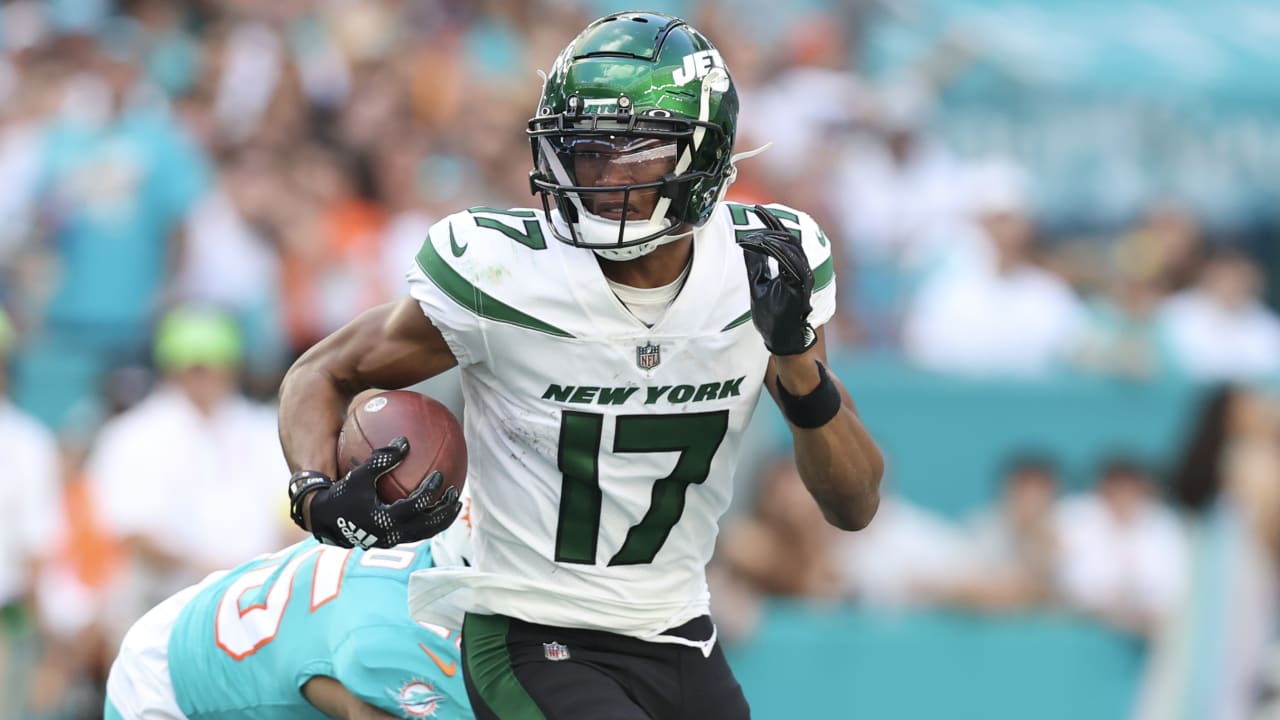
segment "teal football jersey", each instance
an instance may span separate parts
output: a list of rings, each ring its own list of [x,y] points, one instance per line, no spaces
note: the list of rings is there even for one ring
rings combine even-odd
[[[263,556],[210,579],[182,611],[172,631],[169,644],[170,673],[179,707],[191,720],[325,718],[303,698],[300,688],[311,678],[320,675],[337,678],[358,698],[399,718],[473,718],[466,696],[459,657],[459,632],[412,621],[407,611],[407,586],[410,573],[433,566],[429,545],[425,542],[384,550],[351,550],[322,545],[310,539],[268,556]]]

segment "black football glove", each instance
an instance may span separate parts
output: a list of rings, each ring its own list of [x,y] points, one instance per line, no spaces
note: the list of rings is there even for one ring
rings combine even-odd
[[[321,542],[346,547],[389,547],[432,537],[451,525],[461,510],[458,488],[450,486],[438,500],[433,501],[444,480],[440,471],[434,471],[407,497],[388,504],[379,499],[376,490],[378,480],[397,466],[407,454],[410,445],[405,437],[398,437],[389,446],[378,449],[331,486],[315,490],[310,509],[311,531]]]
[[[775,355],[795,355],[807,351],[816,341],[815,329],[807,322],[811,309],[810,298],[814,277],[800,240],[785,229],[777,217],[762,205],[755,205],[754,210],[766,228],[746,233],[736,241],[743,250],[751,296],[752,320],[769,351]],[[768,261],[771,257],[777,261],[778,273],[771,274]]]

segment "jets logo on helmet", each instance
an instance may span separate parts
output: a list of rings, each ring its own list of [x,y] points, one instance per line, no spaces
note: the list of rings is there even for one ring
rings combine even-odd
[[[689,54],[682,59],[682,67],[673,73],[673,81],[678,85],[684,85],[695,79],[703,78],[714,68],[723,68],[724,64],[719,52],[713,49]]]
[[[655,13],[619,13],[593,22],[562,51],[545,79],[539,105],[528,130],[535,166],[530,176],[531,190],[540,196],[558,240],[591,249],[609,259],[635,258],[707,221],[734,177],[732,155],[738,108],[736,89],[718,51],[706,37],[680,19]]]

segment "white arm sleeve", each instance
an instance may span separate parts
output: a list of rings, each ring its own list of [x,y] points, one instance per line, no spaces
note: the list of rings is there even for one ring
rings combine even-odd
[[[65,503],[56,442],[51,433],[32,423],[19,453],[15,476],[23,486],[20,495],[22,505],[13,515],[21,528],[20,541],[27,557],[36,557],[48,554],[64,532]]]
[[[464,248],[473,240],[467,237],[468,224],[460,221],[461,213],[447,217],[433,225],[407,276],[410,294],[419,304],[426,317],[438,328],[460,366],[484,362],[488,354],[482,321],[474,309],[485,302],[485,294],[473,283],[473,272]]]

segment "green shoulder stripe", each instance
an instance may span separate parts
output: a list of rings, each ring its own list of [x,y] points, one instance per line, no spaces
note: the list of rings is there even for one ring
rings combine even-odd
[[[817,267],[813,269],[814,280],[813,291],[822,290],[834,280],[834,269],[833,258],[830,256]]]
[[[834,278],[833,258],[829,257],[814,270],[814,280],[813,291],[821,290],[831,283]],[[752,313],[750,309],[723,327],[720,332],[725,332],[733,329],[751,320]]]
[[[540,332],[557,337],[572,338],[571,334],[520,311],[492,297],[475,286],[456,271],[438,254],[429,237],[416,257],[417,264],[426,276],[442,291],[461,306],[484,318]],[[450,225],[450,243],[456,246],[452,225]]]
[[[735,237],[739,239],[753,231],[740,228],[750,224],[754,213],[749,207],[740,203],[725,202],[729,208],[733,225],[739,227],[735,232]],[[798,239],[803,239],[800,227],[800,216],[793,212],[770,206],[769,211],[795,226],[787,230]],[[833,267],[829,259],[815,270],[815,289],[820,289],[828,285],[833,276]],[[814,224],[818,244],[823,247],[829,247],[830,243],[822,228]]]
[[[752,312],[749,308],[746,312],[736,318],[721,329],[721,333],[735,328],[749,321],[752,316]]]

